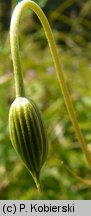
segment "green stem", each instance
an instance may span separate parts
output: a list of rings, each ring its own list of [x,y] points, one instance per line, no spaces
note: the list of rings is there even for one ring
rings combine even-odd
[[[84,138],[79,127],[78,121],[75,113],[68,90],[64,77],[61,66],[60,61],[59,55],[58,55],[55,43],[53,36],[52,31],[49,24],[47,19],[40,7],[37,4],[30,0],[24,0],[19,3],[18,4],[15,9],[12,17],[10,31],[11,49],[13,62],[14,68],[15,79],[16,89],[16,96],[23,96],[24,94],[23,80],[22,78],[21,67],[19,51],[18,39],[17,34],[18,36],[19,23],[22,12],[24,10],[27,8],[29,8],[33,10],[37,15],[42,24],[43,27],[47,38],[55,66],[57,74],[57,75],[61,88],[64,98],[69,114],[75,130],[77,136],[82,149],[85,155],[89,165],[91,168],[91,156],[89,151],[85,143]]]
[[[39,177],[35,178],[37,177],[33,177],[37,187],[38,192],[40,193],[44,190],[42,190],[42,185],[41,185]]]

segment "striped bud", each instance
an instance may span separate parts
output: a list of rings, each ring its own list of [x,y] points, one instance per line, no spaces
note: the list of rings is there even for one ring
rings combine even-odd
[[[9,128],[11,141],[16,151],[19,155],[22,160],[34,178],[34,179],[38,179],[40,171],[41,168],[46,158],[47,154],[47,139],[46,132],[44,126],[39,109],[37,107],[33,101],[32,100],[28,100],[24,97],[17,97],[12,104],[10,108],[9,117]]]

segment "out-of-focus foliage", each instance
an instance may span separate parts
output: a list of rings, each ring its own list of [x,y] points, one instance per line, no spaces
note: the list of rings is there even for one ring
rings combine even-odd
[[[85,157],[81,150],[75,134],[74,129],[70,121],[68,113],[65,106],[64,101],[55,72],[53,63],[43,30],[33,14],[28,11],[22,16],[20,31],[20,41],[22,65],[27,97],[33,98],[39,106],[42,112],[46,127],[47,127],[49,150],[47,159],[41,171],[41,180],[43,187],[43,193],[39,194],[36,190],[35,185],[31,176],[20,161],[13,148],[10,141],[8,126],[8,115],[10,106],[15,97],[15,93],[14,82],[9,40],[9,32],[3,31],[0,34],[0,112],[0,199],[27,199],[91,199],[91,172],[88,167]],[[53,31],[54,36],[57,42],[57,46],[65,77],[78,119],[78,120],[88,146],[91,150],[91,81],[90,77],[91,73],[91,42],[90,38],[91,28],[90,14],[91,6],[91,1],[73,1],[80,6],[79,11],[76,15],[71,17],[69,13],[65,14],[68,9],[73,7],[75,12],[76,8],[71,0],[59,1],[50,1],[52,0],[46,2],[45,6],[43,6],[43,10],[46,12]],[[64,28],[64,30],[57,28],[57,25],[63,28],[65,26],[70,26],[70,31]],[[15,5],[15,0],[11,2]],[[45,9],[49,7],[50,9]]]
[[[48,0],[32,0],[39,5],[39,6],[44,7],[47,1]]]

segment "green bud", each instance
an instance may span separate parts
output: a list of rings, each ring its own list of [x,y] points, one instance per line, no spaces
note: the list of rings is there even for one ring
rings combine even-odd
[[[9,126],[10,136],[12,144],[16,151],[19,155],[21,159],[32,175],[36,182],[36,178],[38,180],[40,172],[40,170],[46,158],[47,154],[47,137],[43,122],[41,116],[41,114],[39,110],[35,104],[32,100],[28,100],[24,97],[17,97],[12,104],[10,108],[9,117]]]

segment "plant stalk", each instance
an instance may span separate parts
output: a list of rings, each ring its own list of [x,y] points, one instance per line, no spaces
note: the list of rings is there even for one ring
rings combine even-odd
[[[49,24],[47,19],[40,7],[34,2],[30,0],[24,0],[20,2],[19,2],[16,7],[12,16],[10,31],[10,38],[11,50],[14,68],[15,81],[16,89],[16,97],[19,96],[24,96],[25,94],[25,92],[23,82],[21,66],[20,60],[19,47],[18,37],[19,23],[22,12],[27,8],[29,8],[33,10],[37,15],[44,29],[46,36],[48,40],[49,45],[53,59],[56,70],[57,75],[61,88],[65,102],[66,106],[68,111],[75,130],[78,140],[85,155],[87,160],[90,167],[91,169],[91,156],[89,151],[85,143],[85,141],[80,129],[76,115],[75,111],[74,110],[69,92],[65,81],[64,76],[60,62],[60,60],[59,56],[57,52],[56,45],[53,36],[52,31]]]

